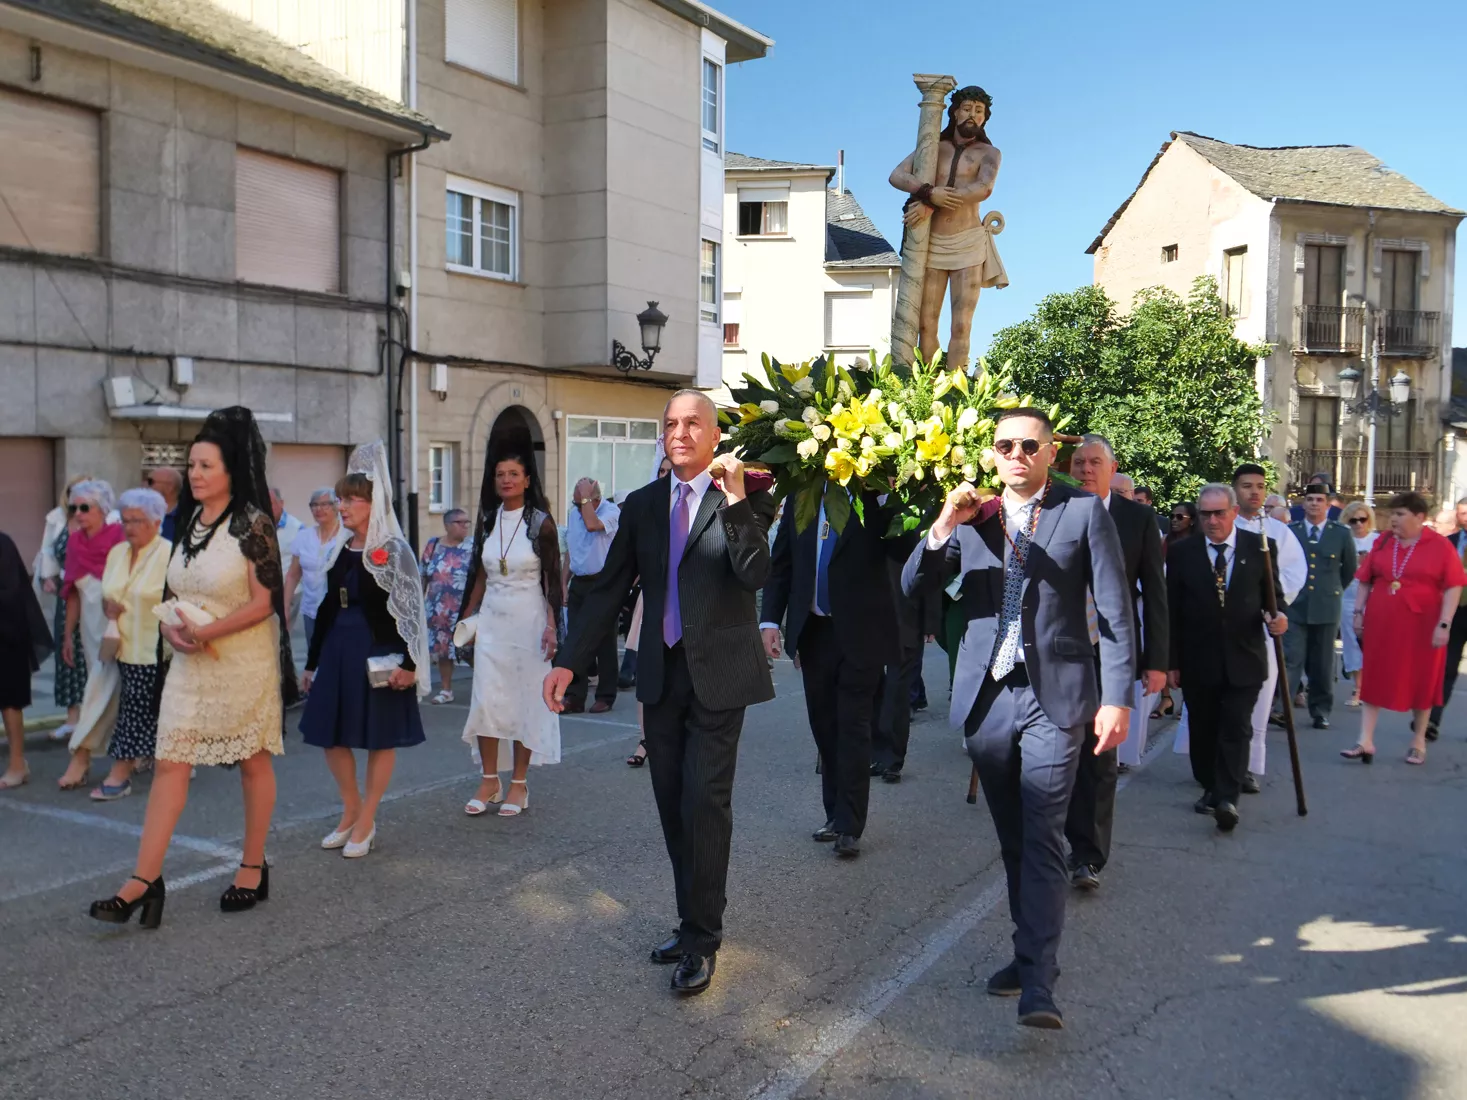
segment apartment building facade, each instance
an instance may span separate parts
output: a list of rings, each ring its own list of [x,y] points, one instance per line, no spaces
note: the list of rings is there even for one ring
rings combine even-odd
[[[67,479],[83,473],[106,478],[120,490],[138,484],[146,466],[184,464],[186,444],[210,409],[240,402],[255,409],[271,449],[271,475],[304,510],[304,493],[342,472],[350,445],[387,434],[388,421],[383,370],[394,153],[447,135],[420,114],[344,78],[259,27],[220,8],[169,0],[2,0],[0,9],[0,282],[0,514],[30,560],[43,519]]]
[[[723,378],[726,385],[737,385],[744,371],[758,370],[762,353],[788,363],[827,353],[846,366],[888,353],[900,258],[847,189],[836,166],[787,162],[730,153],[726,159],[723,215],[726,268],[723,291]]]
[[[1357,407],[1374,374],[1383,397],[1393,378],[1407,397],[1377,423],[1376,494],[1416,489],[1438,497],[1451,493],[1454,463],[1444,427],[1451,398],[1450,346],[1457,224],[1465,216],[1356,146],[1258,148],[1179,131],[1162,147],[1136,190],[1086,251],[1095,256],[1095,281],[1125,308],[1144,287],[1161,285],[1185,295],[1198,275],[1214,276],[1239,337],[1273,347],[1258,367],[1260,392],[1274,415],[1267,450],[1291,489],[1324,470],[1345,495],[1362,495],[1366,482],[1368,421]]]

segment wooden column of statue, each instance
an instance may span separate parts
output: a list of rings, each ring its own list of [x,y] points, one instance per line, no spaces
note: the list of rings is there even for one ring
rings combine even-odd
[[[991,196],[1002,156],[986,135],[986,123],[991,116],[992,98],[978,85],[953,90],[957,82],[950,76],[915,74],[913,79],[921,93],[917,148],[891,173],[890,184],[910,196],[905,204],[902,264],[890,346],[895,361],[910,365],[914,346],[928,363],[940,347],[938,328],[945,293],[951,295],[950,332],[945,356],[951,368],[969,365],[972,319],[982,288],[1008,286],[1008,278],[992,238],[1003,230],[1003,216],[994,210],[982,217],[979,205]],[[945,127],[941,119],[948,91],[952,93]]]

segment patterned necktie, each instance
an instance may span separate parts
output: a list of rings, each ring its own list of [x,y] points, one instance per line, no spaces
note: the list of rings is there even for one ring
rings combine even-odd
[[[991,666],[991,674],[995,680],[1003,680],[1015,668],[1022,643],[1022,597],[1028,553],[1031,544],[1028,519],[1037,514],[1039,499],[1031,499],[1019,508],[1012,550],[1005,571],[1003,607],[994,657]],[[1005,515],[1003,522],[1008,523]]]
[[[679,642],[683,632],[680,609],[679,586],[678,582],[680,563],[686,546],[689,529],[689,520],[687,504],[692,491],[688,484],[675,480],[676,499],[672,507],[670,517],[669,554],[667,569],[667,584],[664,604],[663,625],[664,644],[670,648]]]
[[[1215,582],[1220,605],[1224,605],[1227,584],[1226,565],[1226,544],[1216,544],[1212,547],[1216,553],[1216,559],[1214,567]]]
[[[1317,543],[1319,539],[1319,526],[1311,524],[1309,540],[1312,543]]]

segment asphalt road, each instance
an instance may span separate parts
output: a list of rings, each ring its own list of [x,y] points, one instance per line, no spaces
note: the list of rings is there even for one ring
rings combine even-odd
[[[1153,752],[1120,793],[1115,852],[1099,893],[1072,902],[1057,993],[1068,1029],[1044,1034],[1015,1026],[1015,1002],[986,997],[982,981],[1007,960],[1009,928],[988,812],[963,801],[968,761],[939,713],[918,716],[905,782],[875,786],[863,856],[845,864],[808,838],[822,816],[797,671],[778,663],[779,699],[748,712],[736,790],[726,947],[707,995],[678,1002],[645,951],[674,925],[670,880],[646,775],[620,762],[635,744],[635,707],[626,693],[610,716],[565,719],[563,763],[532,773],[532,807],[522,819],[466,818],[460,808],[475,786],[456,707],[426,708],[430,742],[405,753],[379,820],[379,849],[350,862],[316,847],[335,819],[334,787],[318,754],[292,736],[278,766],[280,797],[271,845],[272,899],[249,914],[221,915],[216,904],[236,861],[241,823],[237,773],[201,768],[167,870],[170,894],[161,931],[90,922],[87,901],[110,893],[130,870],[145,798],[100,805],[54,788],[64,753],[38,746],[30,786],[0,798],[0,1098],[242,1097],[791,1098],[911,1098],[1467,1097],[1467,887],[1461,840],[1467,820],[1463,703],[1423,769],[1404,766],[1404,720],[1387,719],[1373,768],[1339,761],[1359,718],[1344,710],[1332,731],[1302,735],[1311,815],[1295,816],[1282,735],[1275,736],[1263,795],[1245,800],[1240,830],[1225,837],[1189,809],[1195,794],[1184,758],[1168,752],[1173,722],[1155,722]],[[945,683],[943,656],[932,648],[927,683]]]

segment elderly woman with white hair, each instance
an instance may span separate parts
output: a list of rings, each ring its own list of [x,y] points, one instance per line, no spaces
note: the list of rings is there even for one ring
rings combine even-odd
[[[118,502],[126,540],[109,551],[102,578],[103,611],[110,622],[116,624],[115,659],[119,682],[117,713],[107,753],[113,761],[108,776],[91,793],[92,800],[111,801],[131,794],[131,777],[139,761],[154,757],[157,729],[157,667],[160,625],[152,609],[162,601],[172,544],[159,533],[168,508],[164,497],[153,489],[137,488],[124,492]]]
[[[70,668],[81,664],[90,672],[97,663],[106,625],[102,604],[102,576],[109,552],[125,538],[121,523],[109,521],[114,507],[114,492],[109,482],[94,479],[80,482],[73,486],[69,495],[68,511],[78,524],[68,541],[60,597],[65,604],[66,614],[61,644],[62,661]],[[61,789],[74,789],[86,784],[91,750],[75,731],[71,738],[72,760],[58,783]],[[77,653],[74,646],[79,625],[83,652]]]
[[[287,568],[285,583],[285,605],[291,608],[296,591],[300,593],[300,609],[307,643],[311,639],[318,614],[326,592],[326,572],[335,555],[337,546],[343,539],[343,530],[337,506],[338,502],[334,487],[317,488],[311,495],[308,506],[315,523],[312,527],[302,527],[285,550],[293,558]]]

